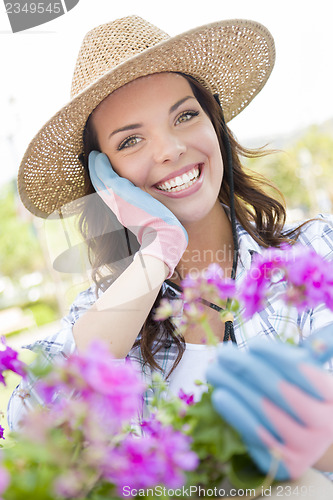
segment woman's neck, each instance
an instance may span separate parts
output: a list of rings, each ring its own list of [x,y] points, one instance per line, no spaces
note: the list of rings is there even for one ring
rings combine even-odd
[[[203,219],[185,225],[189,239],[189,244],[176,269],[179,278],[176,281],[183,279],[189,272],[197,274],[203,271],[212,263],[216,263],[220,265],[226,276],[230,277],[231,273],[234,247],[233,243],[231,223],[225,211],[219,202],[213,208],[211,212]]]

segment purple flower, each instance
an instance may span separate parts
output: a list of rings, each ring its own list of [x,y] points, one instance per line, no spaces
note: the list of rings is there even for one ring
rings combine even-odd
[[[284,281],[286,285],[286,291],[283,298],[287,304],[294,306],[300,311],[309,308],[313,308],[321,304],[325,304],[329,308],[333,310],[333,268],[318,254],[313,250],[302,245],[289,246],[284,244],[280,249],[267,249],[260,255],[256,255],[249,271],[239,288],[239,299],[245,308],[245,320],[264,307],[270,291],[270,284]]]
[[[121,494],[125,486],[135,489],[142,489],[156,486],[162,484],[170,488],[181,487],[185,482],[184,470],[194,470],[198,464],[198,456],[190,450],[191,439],[187,436],[169,426],[163,426],[160,422],[154,420],[146,422],[142,427],[147,434],[139,438],[128,434],[118,447],[110,451],[105,465],[104,476],[116,485],[119,493]]]
[[[239,289],[238,299],[245,309],[244,312],[244,318],[247,319],[252,317],[256,312],[261,310],[265,305],[269,287],[269,280],[264,278],[259,269],[257,273],[251,272],[252,268],[243,280]]]
[[[182,390],[184,389],[180,389],[178,395],[179,399],[180,399],[185,402],[186,405],[193,405],[195,401],[194,400],[194,395],[193,393],[189,394],[187,394]]]
[[[5,350],[0,350],[0,380],[5,386],[5,379],[2,373],[3,372],[8,370],[16,373],[22,376],[25,376],[25,368],[24,370],[25,364],[18,359],[18,352],[6,345],[4,337],[1,340],[5,346]]]
[[[286,257],[286,246],[280,249],[272,248],[267,249],[261,254],[255,255],[251,266],[245,277],[238,288],[238,298],[240,302],[244,307],[244,318],[249,319],[257,312],[264,308],[270,289],[270,285],[274,276],[279,276],[279,281],[285,277],[279,273],[284,273],[284,265]]]
[[[333,270],[331,265],[312,249],[298,245],[295,245],[288,253],[285,263],[285,271],[288,284],[287,291],[285,297],[287,303],[295,306],[299,311],[309,308],[313,308],[321,304],[325,304],[328,308],[333,309]]]
[[[152,414],[147,420],[143,420],[140,425],[143,432],[146,435],[157,437],[161,432],[163,426],[162,422],[157,419],[155,414]]]
[[[219,299],[224,300],[235,298],[236,294],[236,285],[234,281],[235,280],[225,278],[225,279],[217,284],[217,288]]]
[[[197,289],[200,282],[200,276],[198,277],[194,277],[193,275],[189,274],[182,280],[181,284],[183,289]]]
[[[0,424],[0,439],[5,439],[4,434],[4,429]]]
[[[106,479],[116,485],[119,493],[121,494],[125,486],[132,488],[144,489],[159,484],[159,478],[162,473],[160,469],[160,463],[157,459],[157,455],[158,451],[155,440],[149,437],[136,438],[132,436],[127,436],[118,448],[110,449],[107,457],[107,462],[103,474]]]
[[[264,308],[266,301],[266,296],[268,288],[266,284],[260,286],[259,283],[247,276],[243,282],[239,294],[239,301],[243,304],[245,308],[244,313],[244,318],[247,319],[251,318],[256,312]]]

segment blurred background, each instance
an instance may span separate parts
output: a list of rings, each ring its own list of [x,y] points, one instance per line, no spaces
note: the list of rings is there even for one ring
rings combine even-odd
[[[5,336],[8,344],[16,348],[56,331],[61,317],[65,315],[76,294],[90,282],[86,273],[60,273],[53,268],[54,255],[60,250],[59,241],[66,248],[65,228],[59,223],[47,228],[47,223],[31,215],[22,205],[17,194],[16,177],[20,160],[30,140],[43,124],[68,101],[72,74],[77,54],[84,34],[94,26],[126,15],[137,14],[173,35],[200,25],[222,19],[243,18],[252,19],[262,23],[270,30],[276,41],[276,64],[268,83],[247,109],[229,124],[241,144],[253,148],[265,145],[280,152],[258,159],[245,161],[248,167],[265,175],[278,186],[285,196],[289,221],[293,222],[314,216],[319,212],[331,213],[333,202],[333,104],[332,100],[333,76],[332,62],[333,40],[331,24],[333,9],[331,1],[283,0],[241,0],[225,1],[207,0],[201,2],[170,0],[166,3],[147,1],[80,0],[77,6],[63,16],[42,26],[15,34],[11,33],[3,2],[0,7],[0,46],[2,73],[0,84],[1,123],[0,128],[1,173],[0,178],[0,336]],[[0,409],[16,381],[15,377],[0,397]]]

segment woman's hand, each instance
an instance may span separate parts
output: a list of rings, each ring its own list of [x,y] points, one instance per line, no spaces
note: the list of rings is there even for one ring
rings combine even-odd
[[[213,404],[218,413],[240,433],[255,463],[265,474],[273,467],[272,458],[278,459],[278,467],[275,476],[278,480],[295,479],[302,475],[305,470],[315,464],[333,442],[333,377],[321,368],[321,364],[329,360],[333,355],[333,326],[329,326],[313,335],[299,347],[292,346],[278,342],[268,342],[262,338],[249,342],[249,351],[240,351],[231,344],[221,346],[215,364],[208,369],[207,379],[215,388],[213,394]]]
[[[156,257],[163,261],[169,268],[169,278],[173,273],[174,269],[178,263],[188,244],[188,239],[186,231],[179,221],[168,208],[125,178],[118,176],[112,167],[106,155],[96,151],[92,151],[89,156],[89,169],[91,180],[96,191],[106,204],[116,216],[121,224],[135,234],[141,246],[140,253]]]

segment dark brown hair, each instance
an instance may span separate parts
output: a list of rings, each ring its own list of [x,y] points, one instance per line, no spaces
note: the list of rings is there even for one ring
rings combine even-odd
[[[236,217],[239,222],[257,243],[264,247],[277,247],[291,238],[293,233],[285,234],[283,230],[286,218],[286,212],[283,203],[267,194],[266,188],[274,188],[281,199],[282,195],[268,180],[261,176],[246,172],[241,163],[240,157],[258,157],[269,153],[263,149],[253,150],[242,147],[236,140],[224,122],[222,110],[214,96],[191,76],[182,75],[187,79],[198,102],[211,120],[218,138],[224,164],[227,164],[225,144],[228,140],[231,147],[234,183],[234,201]],[[84,153],[81,159],[85,168],[86,182],[86,196],[86,201],[79,219],[79,228],[88,244],[89,256],[92,267],[92,276],[98,290],[105,290],[128,265],[133,254],[138,250],[139,246],[135,238],[131,237],[126,228],[120,228],[118,222],[109,209],[95,192],[88,173],[88,155],[93,150],[100,150],[96,134],[90,117],[86,125],[84,135]],[[147,318],[135,344],[140,347],[143,360],[154,369],[161,369],[155,358],[156,353],[165,346],[170,346],[173,341],[177,344],[178,355],[171,371],[177,366],[184,352],[184,339],[175,334],[174,327],[170,319],[158,324],[153,318],[153,312],[161,298],[161,290]],[[230,207],[230,182],[228,170],[226,168],[219,194],[219,201]],[[105,276],[105,269],[109,270]]]

